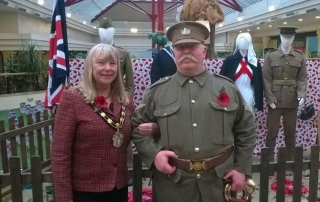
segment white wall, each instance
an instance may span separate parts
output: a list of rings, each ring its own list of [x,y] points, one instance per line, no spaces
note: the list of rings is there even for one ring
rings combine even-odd
[[[36,100],[41,100],[43,103],[45,96],[45,91],[39,91],[37,92],[20,93],[8,94],[4,95],[0,95],[0,110],[14,109],[20,107],[20,103],[24,102],[27,104],[31,104],[29,105],[34,106]],[[32,99],[32,101],[29,100]]]

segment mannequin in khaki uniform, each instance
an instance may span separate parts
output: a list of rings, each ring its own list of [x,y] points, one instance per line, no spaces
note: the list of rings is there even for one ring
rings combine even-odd
[[[231,190],[238,191],[242,189],[245,179],[245,175],[251,175],[252,152],[255,144],[256,134],[254,120],[249,106],[244,101],[239,91],[232,81],[222,76],[209,73],[202,64],[206,54],[206,47],[202,44],[209,34],[208,29],[202,24],[195,22],[182,22],[171,26],[166,35],[172,43],[177,70],[176,74],[161,79],[150,87],[146,92],[142,103],[137,108],[132,117],[133,134],[132,138],[142,159],[153,173],[153,179],[155,202],[201,202],[224,201],[223,193],[225,178],[232,180]],[[144,135],[139,130],[139,125],[148,122],[156,122],[159,126],[160,134],[152,137]],[[219,162],[218,157],[224,157],[223,161],[213,166],[207,166],[208,158],[217,157],[211,163]],[[176,162],[187,162],[184,167]],[[191,160],[192,166],[187,160]]]
[[[124,78],[124,83],[126,90],[126,91],[130,93],[133,98],[134,94],[134,86],[133,71],[131,59],[130,55],[128,51],[122,48],[118,47],[115,46],[116,47],[119,52],[120,58],[120,69],[122,74]],[[102,43],[105,43],[114,46],[114,40],[115,29],[112,23],[112,22],[111,18],[107,17],[102,17],[104,18],[100,21],[99,30],[99,35]],[[132,167],[132,143],[130,143],[127,150],[127,158],[128,166]]]
[[[126,90],[130,93],[133,98],[134,94],[134,86],[133,71],[131,59],[129,52],[125,49],[115,46],[119,52],[120,56],[120,60],[121,72],[124,77],[124,81]],[[114,45],[114,39],[115,29],[113,25],[112,24],[111,18],[107,17],[108,18],[104,17],[103,18],[100,22],[99,31],[99,35],[102,42],[107,44]]]
[[[298,105],[304,105],[307,87],[307,73],[305,56],[300,51],[293,50],[292,45],[294,38],[296,27],[280,27],[280,32],[281,44],[279,48],[269,52],[265,57],[263,68],[264,89],[266,101],[268,105],[267,126],[268,129],[266,142],[266,146],[270,148],[270,152],[269,157],[270,161],[274,161],[274,151],[276,140],[279,130],[280,117],[283,116],[283,124],[284,128],[285,142],[287,149],[287,160],[291,161],[294,160],[295,140],[297,113]]]

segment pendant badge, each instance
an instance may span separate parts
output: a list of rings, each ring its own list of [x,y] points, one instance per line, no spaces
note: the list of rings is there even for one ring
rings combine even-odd
[[[113,146],[117,148],[119,148],[123,143],[123,134],[121,132],[117,131],[113,136]]]

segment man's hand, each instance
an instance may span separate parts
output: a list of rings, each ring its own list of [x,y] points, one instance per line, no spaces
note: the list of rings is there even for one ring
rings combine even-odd
[[[277,108],[276,107],[275,103],[270,103],[269,106],[273,109]]]
[[[304,104],[305,103],[305,99],[303,98],[298,98],[299,104],[299,106]]]
[[[157,133],[158,131],[159,133],[159,127],[157,123],[142,123],[144,124],[140,124],[138,127],[138,131],[142,134],[147,135],[152,135]]]
[[[236,170],[231,170],[231,171],[227,173],[224,177],[226,179],[230,178],[232,181],[231,187],[231,191],[237,192],[241,191],[244,185],[245,181],[245,174],[242,173]]]
[[[177,156],[174,152],[170,151],[164,150],[163,151],[159,151],[156,156],[154,160],[154,164],[157,169],[161,172],[167,174],[171,174],[175,172],[176,168],[175,166],[171,166],[168,162],[169,161],[169,157],[177,158]]]

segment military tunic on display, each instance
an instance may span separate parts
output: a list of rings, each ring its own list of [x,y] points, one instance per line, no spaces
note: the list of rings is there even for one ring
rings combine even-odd
[[[267,131],[266,145],[270,150],[270,160],[273,160],[275,145],[279,130],[280,117],[283,116],[283,123],[285,139],[285,143],[287,148],[287,160],[293,160],[296,142],[295,136],[296,134],[297,111],[299,103],[298,98],[306,98],[307,82],[307,73],[305,56],[300,52],[292,49],[288,54],[284,54],[280,46],[279,48],[269,52],[265,58],[263,66],[263,71],[264,91],[267,104],[275,103],[276,107],[274,110],[268,105],[267,123],[268,133]]]
[[[136,110],[132,118],[133,129],[132,140],[136,146],[139,154],[148,167],[153,171],[153,182],[155,189],[156,201],[163,202],[197,202],[201,201],[208,202],[224,200],[223,194],[224,182],[222,178],[227,172],[233,169],[237,170],[247,175],[251,175],[251,163],[256,134],[254,120],[250,108],[245,106],[245,102],[237,88],[232,82],[220,75],[213,75],[206,70],[199,75],[191,78],[183,76],[179,71],[171,77],[162,78],[148,89],[145,94],[143,102]],[[154,167],[153,162],[156,155],[161,149],[170,150],[176,153],[179,158],[198,160],[213,157],[223,152],[234,144],[235,148],[233,154],[222,164],[211,170],[189,171],[178,169],[172,175],[167,175],[160,172]],[[155,122],[160,126],[160,134],[152,138],[139,133],[137,128],[140,123]],[[223,86],[230,98],[230,102],[227,106],[223,106],[218,103],[217,99]]]
[[[134,84],[133,69],[131,59],[129,52],[125,49],[115,46],[119,52],[120,58],[120,69],[123,76],[125,76],[125,89],[130,93],[133,98],[134,95],[134,91],[135,87]]]

